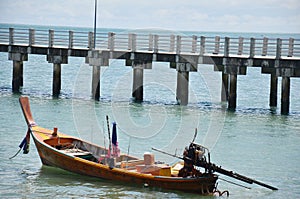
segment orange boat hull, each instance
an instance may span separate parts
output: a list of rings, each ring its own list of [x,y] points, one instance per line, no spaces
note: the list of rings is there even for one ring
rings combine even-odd
[[[32,135],[40,157],[43,164],[56,167],[79,174],[91,176],[118,182],[123,182],[130,183],[143,186],[146,184],[150,187],[157,187],[165,189],[169,189],[202,194],[209,194],[213,193],[217,179],[217,176],[212,174],[207,174],[201,177],[195,178],[170,177],[162,176],[155,176],[150,174],[146,174],[128,171],[124,169],[118,168],[110,168],[109,166],[102,164],[83,159],[79,157],[75,157],[65,154],[45,143],[45,140],[49,141],[51,138],[51,131],[37,126],[33,126],[32,129]],[[64,135],[59,135],[65,139],[69,138],[74,139],[73,137]]]
[[[170,166],[163,164],[154,164],[151,160],[150,163],[144,158],[144,160],[123,154],[121,156],[111,157],[106,149],[104,148],[77,138],[57,132],[57,127],[54,131],[37,126],[32,116],[28,97],[20,97],[20,102],[22,110],[29,128],[27,133],[26,140],[29,144],[31,133],[41,160],[43,164],[56,167],[79,174],[86,175],[119,182],[131,183],[137,185],[143,186],[146,184],[150,187],[157,187],[165,189],[169,189],[204,194],[212,194],[215,190],[215,185],[218,178],[216,175],[207,173],[201,175],[197,177],[175,177],[178,175],[171,175],[172,168]],[[168,175],[162,172],[167,168],[169,172]],[[147,170],[148,168],[152,169],[153,168],[157,169],[153,171]],[[160,173],[153,173],[158,170]],[[124,167],[123,163],[125,163],[125,169]],[[138,170],[142,168],[144,170]]]

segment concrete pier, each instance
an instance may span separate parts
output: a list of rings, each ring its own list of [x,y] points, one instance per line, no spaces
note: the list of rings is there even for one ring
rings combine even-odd
[[[88,55],[86,59],[86,63],[93,67],[92,82],[92,97],[93,99],[98,101],[100,98],[100,73],[101,65],[103,65],[103,59],[100,52],[98,50],[92,49],[88,51]]]
[[[24,61],[20,62],[20,77],[19,75],[20,81],[20,86],[23,87],[24,80],[23,79],[23,72],[24,74],[23,70],[24,72],[23,62]]]
[[[221,101],[223,102],[227,102],[228,100],[228,74],[225,74],[223,71],[222,73],[222,80],[221,95]]]
[[[277,99],[278,83],[278,77],[274,74],[272,72],[270,79],[270,93],[269,106],[272,107],[277,107]]]
[[[101,37],[101,42],[97,42],[97,50],[94,41],[95,35],[91,32],[65,31],[25,29],[3,28],[0,32],[0,52],[8,52],[8,60],[13,60],[13,73],[12,88],[13,92],[19,92],[23,84],[23,63],[28,60],[28,54],[47,55],[47,61],[53,64],[53,95],[58,97],[61,89],[61,64],[67,64],[69,56],[86,58],[86,63],[93,67],[92,98],[96,100],[100,99],[100,67],[109,65],[109,59],[122,59],[126,61],[126,66],[133,66],[133,76],[132,95],[136,101],[143,101],[143,70],[152,68],[152,62],[170,62],[170,67],[177,70],[177,79],[176,98],[179,104],[188,105],[189,85],[189,72],[197,72],[199,65],[214,65],[215,71],[222,72],[222,80],[221,101],[228,101],[228,110],[235,110],[237,102],[237,75],[246,75],[247,67],[260,67],[263,74],[271,74],[269,104],[272,108],[277,106],[278,77],[282,77],[281,113],[286,115],[289,111],[290,85],[290,78],[300,77],[300,53],[297,47],[300,45],[300,39],[291,38],[287,39],[262,38],[224,37],[216,36],[215,38],[195,35],[170,35],[151,33],[147,36],[143,33],[97,33],[97,37]]]
[[[12,77],[13,75],[12,82],[12,91],[15,93],[19,93],[20,91],[20,87],[24,86],[23,85],[23,62],[21,61],[17,61],[13,60],[13,73]]]
[[[51,50],[48,52],[47,59],[48,63],[52,63],[53,65],[53,74],[52,89],[52,93],[53,97],[57,97],[60,95],[61,87],[61,64],[67,64],[68,62],[68,56],[66,55],[61,55],[64,54],[60,51],[56,50]]]
[[[143,84],[144,68],[140,65],[134,65],[133,68],[133,83],[132,92],[132,96],[136,102],[140,102],[143,101]]]
[[[54,63],[53,66],[53,82],[52,89],[53,97],[58,97],[60,93],[61,87],[61,64],[57,63]]]
[[[92,83],[92,97],[93,99],[98,101],[100,98],[100,71],[101,67],[99,66],[93,66]]]
[[[186,105],[188,104],[189,88],[189,72],[187,71],[178,71],[177,74],[177,84],[176,95],[176,99],[178,103],[178,104],[182,105]]]
[[[235,74],[230,74],[229,94],[228,101],[228,110],[230,110],[234,111],[236,109],[237,91],[237,75]]]
[[[12,44],[7,48],[8,54],[8,59],[13,61],[13,65],[12,82],[12,91],[15,93],[19,93],[20,91],[20,89],[23,85],[23,65],[24,61],[28,61],[28,56],[27,49],[22,48],[18,46],[13,45],[14,40],[11,36],[8,43]],[[12,29],[10,29],[10,34],[14,35],[13,34]]]
[[[281,114],[286,115],[289,113],[290,99],[290,77],[282,77],[281,100]]]

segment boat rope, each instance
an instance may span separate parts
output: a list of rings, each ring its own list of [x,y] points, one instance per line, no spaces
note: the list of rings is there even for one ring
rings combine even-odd
[[[218,190],[216,190],[212,193],[215,194],[213,195],[218,194],[219,197],[222,197],[225,193],[228,198],[229,196],[229,192],[230,191],[226,190],[222,192]]]
[[[242,187],[247,189],[251,189],[251,188],[237,183],[224,179],[219,177],[219,179],[231,184]]]
[[[25,136],[19,146],[19,150],[16,152],[17,153],[8,159],[12,159],[17,156],[20,152],[23,147],[23,153],[26,154],[29,152],[30,138],[31,129],[29,127]]]
[[[17,156],[20,152],[22,148],[18,148],[20,149],[16,152],[17,153],[8,159],[12,159]]]

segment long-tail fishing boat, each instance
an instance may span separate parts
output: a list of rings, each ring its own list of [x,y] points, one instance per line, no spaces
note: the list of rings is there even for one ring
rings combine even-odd
[[[72,136],[61,133],[56,127],[52,130],[38,126],[33,119],[30,107],[29,98],[21,96],[19,100],[28,128],[27,132],[25,137],[19,146],[21,151],[23,147],[23,153],[28,153],[30,138],[32,136],[42,163],[42,164],[60,168],[72,172],[84,175],[91,176],[114,181],[134,184],[139,186],[156,187],[167,189],[196,193],[204,195],[208,195],[216,193],[220,195],[223,194],[216,188],[218,177],[215,172],[220,173],[251,184],[255,183],[273,190],[278,189],[266,184],[230,171],[228,171],[210,162],[210,155],[209,150],[201,145],[194,143],[196,132],[192,142],[184,151],[183,157],[167,153],[158,149],[152,148],[153,150],[182,159],[178,163],[171,165],[156,161],[152,153],[145,153],[143,158],[134,157],[120,152],[118,146],[116,130],[116,123],[113,124],[112,136],[110,139],[110,133],[108,115],[107,119],[109,138],[109,145],[108,149]],[[200,170],[201,166],[204,170]]]

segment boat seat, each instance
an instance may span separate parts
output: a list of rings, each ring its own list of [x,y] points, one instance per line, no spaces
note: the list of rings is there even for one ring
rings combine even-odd
[[[135,166],[140,164],[144,164],[144,160],[137,159],[137,160],[121,161],[120,163],[120,167],[123,168],[128,168],[126,169],[134,168],[135,170]]]
[[[64,149],[59,151],[62,151],[67,154],[70,155],[78,157],[91,155],[91,152],[87,151],[84,151],[80,149],[75,148],[71,149]]]
[[[60,143],[56,145],[53,145],[54,148],[55,146],[55,148],[60,150],[71,149],[75,147],[76,146],[72,143],[68,142],[64,143]]]

